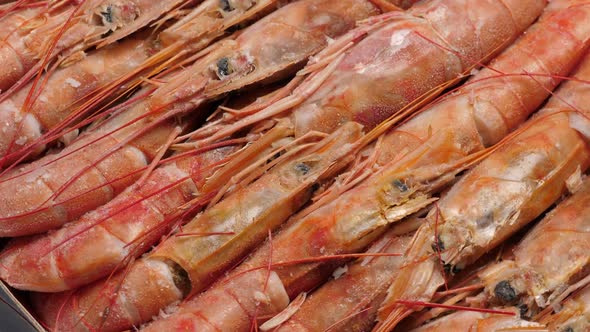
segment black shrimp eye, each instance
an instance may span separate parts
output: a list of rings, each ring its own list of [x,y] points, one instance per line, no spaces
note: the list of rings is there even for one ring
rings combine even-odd
[[[227,57],[222,57],[224,58],[219,59],[217,63],[217,71],[220,78],[226,77],[232,73],[232,71],[229,60]]]
[[[516,307],[519,309],[520,317],[522,318],[526,317],[526,315],[528,311],[528,306],[525,304],[521,304]]]
[[[295,165],[296,170],[302,174],[303,175],[307,175],[311,169],[310,166],[304,163],[299,163]]]
[[[515,290],[514,289],[510,284],[508,281],[501,281],[495,286],[494,291],[495,296],[505,304],[511,303],[517,299],[517,295]]]
[[[570,326],[566,327],[563,331],[564,332],[574,332],[574,329],[571,327]]]
[[[105,21],[109,23],[113,23],[112,10],[112,6],[110,5],[108,5],[105,11],[99,13],[103,16],[103,17]]]
[[[437,236],[436,241],[434,241],[431,245],[432,250],[435,252],[439,252],[445,250],[445,248],[444,244],[441,239],[440,236]]]
[[[407,185],[398,179],[396,179],[392,181],[392,184],[401,192],[406,192],[408,189]]]
[[[220,0],[220,8],[224,11],[229,12],[234,10],[234,9],[231,5],[229,1],[230,0]]]

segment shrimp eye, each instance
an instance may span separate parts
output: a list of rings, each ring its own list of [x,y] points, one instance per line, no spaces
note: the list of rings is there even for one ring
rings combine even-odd
[[[519,309],[520,316],[521,318],[525,317],[528,311],[528,306],[525,304],[521,304],[516,307]]]
[[[220,0],[220,6],[223,11],[229,12],[234,10],[235,8],[232,7],[229,1],[230,0]]]
[[[307,175],[311,169],[310,166],[304,163],[299,163],[295,165],[296,170],[302,174],[303,175]]]
[[[436,252],[443,251],[445,248],[444,244],[441,239],[438,235],[436,241],[431,244],[431,247],[434,252]]]
[[[408,190],[408,186],[404,183],[398,179],[396,179],[392,181],[392,184],[401,192],[405,192]]]
[[[103,17],[105,21],[109,23],[113,23],[113,17],[112,6],[110,5],[108,5],[105,10],[100,12],[101,16]]]
[[[499,298],[504,304],[510,303],[516,300],[517,296],[516,292],[513,287],[512,287],[508,281],[505,280],[500,282],[496,285],[494,289],[494,293],[498,299]]]
[[[313,193],[314,192],[315,192],[320,189],[320,184],[316,182],[314,182],[311,189]]]
[[[447,275],[448,274],[455,275],[461,271],[462,270],[455,265],[454,265],[447,263],[443,265],[443,269]]]
[[[224,58],[219,59],[217,63],[217,73],[220,79],[227,76],[230,75],[233,71],[230,65],[229,59],[226,57],[222,57]]]
[[[566,327],[563,331],[564,332],[574,332],[574,329],[571,327],[570,326]]]

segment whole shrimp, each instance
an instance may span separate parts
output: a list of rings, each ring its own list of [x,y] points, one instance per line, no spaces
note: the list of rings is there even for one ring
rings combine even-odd
[[[0,88],[3,92],[19,81],[21,85],[25,83],[40,69],[49,65],[51,60],[59,56],[66,58],[74,56],[79,52],[96,45],[103,46],[114,42],[134,32],[172,10],[182,2],[181,0],[161,1],[156,4],[149,0],[120,1],[104,0],[87,0],[79,2],[61,1],[50,3],[35,17],[27,21],[12,33],[8,39],[4,39],[0,44],[0,57],[3,61],[3,65],[0,69]],[[28,10],[18,7],[13,10]]]
[[[0,164],[8,165],[12,162],[17,161],[21,155],[19,150],[26,146],[41,140],[45,132],[64,125],[64,121],[74,112],[83,97],[132,70],[148,58],[154,47],[151,41],[136,40],[131,39],[97,51],[74,64],[58,70],[48,77],[45,88],[40,91],[33,104],[25,109],[31,89],[32,82],[0,103],[0,130],[3,134],[0,138]],[[26,157],[32,157],[39,154],[45,150],[44,141],[30,148]]]
[[[381,308],[378,331],[389,331],[404,317],[414,310],[396,301],[428,301],[436,290],[445,283],[445,275],[462,269],[496,246],[538,216],[563,194],[571,177],[586,169],[590,161],[587,141],[584,135],[587,131],[586,113],[589,107],[583,96],[587,87],[581,83],[567,82],[538,115],[464,177],[441,199],[436,208],[431,210],[424,225],[419,229],[406,255],[407,265],[400,273],[389,290],[388,295]],[[589,77],[590,59],[588,55],[576,72],[575,77],[583,80]],[[577,11],[587,6],[575,6]]]
[[[511,2],[500,4],[492,0],[472,5],[469,0],[453,1],[436,0],[419,3],[403,13],[396,12],[369,20],[366,24],[351,32],[318,55],[316,64],[310,66],[302,72],[311,75],[289,97],[253,114],[232,114],[216,126],[208,126],[192,135],[204,144],[225,138],[243,128],[291,109],[287,115],[294,124],[297,135],[313,130],[330,132],[344,122],[355,121],[370,129],[396,113],[411,103],[417,102],[434,89],[455,79],[461,74],[493,56],[511,43],[537,17],[545,3],[544,1]],[[500,25],[503,29],[494,29]]]
[[[529,316],[535,315],[538,309],[543,309],[557,299],[583,276],[583,272],[587,270],[590,263],[590,257],[587,253],[590,242],[585,233],[590,227],[590,219],[587,212],[590,207],[590,181],[586,180],[581,184],[574,184],[580,187],[572,197],[561,203],[527,234],[514,251],[514,258],[503,261],[490,267],[479,273],[479,277],[483,281],[488,302],[504,305],[517,305],[522,308],[526,308]]]
[[[192,66],[166,78],[170,81],[161,85],[146,99],[141,100],[119,116],[108,121],[109,125],[101,125],[99,130],[90,131],[60,153],[48,156],[4,176],[0,183],[0,192],[12,193],[0,196],[1,218],[0,235],[5,236],[19,236],[41,232],[62,225],[107,202],[139,177],[138,170],[154,159],[157,152],[169,139],[173,126],[159,125],[160,122],[172,123],[168,118],[191,111],[208,100],[216,98],[225,93],[262,80],[268,81],[280,78],[287,71],[327,44],[326,36],[336,37],[354,26],[356,20],[377,13],[377,8],[364,1],[351,0],[346,2],[316,4],[317,0],[294,3],[262,19],[235,38],[212,46],[210,52]],[[141,145],[139,151],[125,152],[129,144]],[[136,161],[117,161],[120,156],[134,156]],[[149,140],[143,143],[134,143],[141,134]],[[315,17],[326,17],[326,20],[314,20]],[[265,38],[260,38],[260,31],[264,31]],[[144,134],[151,126],[156,129]],[[84,164],[73,160],[88,160]],[[288,35],[291,44],[284,42]],[[116,164],[128,167],[110,167]],[[19,188],[15,194],[13,188]],[[62,174],[67,169],[68,175]],[[276,24],[282,22],[290,24]]]
[[[127,42],[87,55],[80,61],[73,61],[64,68],[56,70],[41,87],[37,87],[38,92],[31,103],[31,83],[0,104],[3,135],[0,141],[0,164],[7,164],[17,160],[24,155],[32,158],[44,150],[44,141],[59,135],[63,128],[74,126],[76,122],[82,120],[95,104],[104,99],[112,99],[121,85],[131,85],[131,80],[174,58],[180,58],[199,51],[226,32],[232,26],[245,22],[253,16],[260,13],[274,10],[278,1],[254,1],[228,7],[219,1],[207,1],[188,12],[186,16],[161,32],[155,38],[142,36],[143,42]]]

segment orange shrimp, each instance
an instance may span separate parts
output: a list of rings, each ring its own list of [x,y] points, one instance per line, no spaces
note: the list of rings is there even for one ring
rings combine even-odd
[[[142,101],[121,116],[125,121],[109,121],[109,125],[89,132],[59,154],[47,156],[32,164],[6,175],[0,183],[0,191],[12,195],[0,195],[0,236],[18,236],[42,232],[72,220],[108,201],[137,178],[137,170],[153,159],[158,149],[166,142],[172,128],[166,125],[156,126],[164,118],[188,112],[208,100],[216,98],[225,93],[262,80],[267,82],[280,77],[288,71],[327,44],[327,37],[334,37],[345,32],[354,26],[356,20],[377,13],[377,8],[362,0],[351,0],[347,2],[325,3],[314,0],[293,3],[257,22],[234,39],[227,39],[218,44],[213,45],[204,58],[199,60],[192,66],[169,78],[169,82],[158,87],[148,99]],[[144,136],[149,137],[149,143],[142,143],[147,150],[137,154],[136,162],[117,161],[118,155],[126,153],[118,147],[133,141],[144,131],[147,124],[157,128]],[[119,137],[109,145],[107,137]],[[89,161],[85,163],[74,162],[75,158]],[[287,35],[293,44],[284,44]],[[130,166],[112,169],[109,165]],[[317,17],[327,17],[329,20],[313,20]],[[264,31],[265,38],[260,38],[260,31]],[[68,176],[61,174],[67,169]],[[283,21],[290,24],[275,24]],[[14,194],[14,188],[20,189]],[[105,174],[114,171],[113,175]],[[76,175],[71,179],[71,173]]]
[[[490,302],[505,305],[515,304],[528,309],[528,315],[536,315],[537,308],[543,309],[560,296],[583,276],[583,271],[587,270],[590,263],[590,258],[587,253],[590,248],[590,242],[585,234],[590,227],[589,211],[590,207],[590,180],[585,180],[582,184],[578,184],[581,188],[570,198],[566,201],[561,203],[527,234],[514,251],[514,259],[505,260],[486,269],[478,274],[485,284],[485,292]]]
[[[346,160],[361,132],[359,125],[351,123],[345,126],[312,147],[310,151],[281,163],[247,187],[231,194],[219,203],[206,210],[181,229],[179,233],[168,239],[146,258],[139,261],[140,270],[151,264],[142,261],[159,261],[168,264],[171,274],[175,275],[177,285],[185,285],[180,289],[194,293],[203,289],[225,270],[235,263],[265,236],[266,231],[277,227],[307,201],[314,189],[314,184],[320,183],[346,164]],[[79,301],[66,301],[63,307],[47,307],[40,311],[43,320],[56,328],[69,330],[78,329],[85,325],[102,328],[104,324],[122,329],[145,321],[173,302],[168,295],[154,296],[160,290],[166,293],[168,289],[157,288],[146,293],[151,293],[149,306],[144,305],[144,298],[128,295],[143,293],[144,283],[137,284],[133,277],[121,279],[120,275],[136,275],[137,264],[133,264],[128,271],[123,271],[105,284],[100,282],[73,293],[74,299],[82,297],[88,306],[78,307]],[[110,289],[113,282],[121,282],[120,291],[113,296],[98,298],[92,301],[86,299],[97,295],[97,289],[105,287]],[[154,301],[161,301],[159,307],[154,311]],[[176,257],[177,264],[166,256]],[[103,316],[103,312],[108,312],[108,317]],[[80,321],[80,312],[85,320]],[[132,314],[127,308],[134,308]]]
[[[584,99],[585,83],[569,82],[563,86],[542,111],[513,137],[502,145],[456,184],[427,216],[427,222],[419,230],[406,254],[407,266],[403,269],[389,289],[388,296],[381,307],[380,320],[377,331],[389,331],[404,317],[414,310],[396,301],[428,301],[436,290],[445,283],[445,275],[464,268],[506,239],[539,215],[561,196],[566,189],[569,177],[587,168],[590,163],[590,153],[586,139],[581,133],[587,133],[587,111],[590,106]],[[576,71],[576,78],[584,80],[590,77],[590,58],[586,56],[582,66]],[[586,6],[572,6],[579,12]]]
[[[7,165],[17,160],[20,156],[18,149],[40,140],[45,131],[50,130],[62,124],[76,107],[80,100],[89,93],[98,88],[135,68],[150,56],[152,48],[152,41],[128,40],[119,44],[99,50],[75,64],[54,72],[47,80],[46,87],[38,94],[34,103],[25,111],[25,107],[32,83],[29,84],[4,101],[0,102],[0,130],[3,134],[0,138],[0,149],[1,163]],[[45,148],[44,144],[37,144],[33,151],[29,151],[28,156],[34,156],[42,152]]]
[[[525,16],[528,17],[530,17],[527,15],[530,15],[530,12],[527,12]],[[522,18],[522,20],[527,20],[524,18]],[[502,13],[497,14],[500,15],[502,15]],[[521,17],[518,18],[521,19]]]

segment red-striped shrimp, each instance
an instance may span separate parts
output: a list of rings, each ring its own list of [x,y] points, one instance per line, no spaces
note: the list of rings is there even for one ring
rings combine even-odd
[[[307,257],[320,257],[324,255],[357,252],[365,247],[370,241],[383,232],[385,225],[399,219],[400,210],[390,206],[388,200],[390,192],[408,192],[411,186],[400,180],[396,181],[392,171],[387,177],[379,175],[347,193],[334,202],[314,211],[313,213],[287,228],[276,237],[272,247],[273,260],[284,261],[303,260]],[[272,270],[278,273],[291,297],[301,291],[317,286],[322,269],[330,269],[320,264],[309,264],[308,266],[286,267],[282,266]],[[559,7],[557,2],[552,9],[561,13],[554,15],[552,11],[540,24],[545,24],[535,28],[523,38],[523,43],[516,45],[513,56],[522,60],[522,48],[531,47],[539,37],[548,32],[538,27],[547,27],[566,18],[572,18],[572,12]],[[560,61],[567,63],[568,68],[572,68],[583,53],[586,45],[584,36],[579,36],[580,40],[572,40],[571,46],[578,51],[574,57],[567,51],[560,55],[545,54],[547,63],[556,73],[562,70]],[[255,253],[253,257],[241,266],[236,274],[248,269],[263,266],[268,256],[269,245],[266,245]],[[488,135],[495,132],[506,132],[505,123],[496,127],[483,127],[482,131],[489,139],[485,142],[490,145],[502,135]],[[537,88],[538,96],[531,96],[530,107],[526,112],[531,113],[547,94],[544,88]],[[513,128],[525,119],[527,114],[514,113],[511,117],[514,122],[507,126]],[[396,198],[395,202],[405,209],[404,214],[414,212],[416,208]],[[441,148],[431,150],[432,155],[439,155],[443,152],[459,150],[454,148],[446,149],[441,143]],[[519,79],[524,77],[519,75],[516,86],[526,82],[532,86],[536,84],[535,80]],[[393,133],[402,134],[405,125],[403,125]],[[480,138],[477,134],[475,143],[467,146],[478,146]],[[513,59],[506,55],[506,61],[512,65]],[[584,22],[586,16],[582,15],[575,18]],[[561,36],[564,31],[557,29],[554,33]],[[502,76],[502,84],[506,86],[506,77]],[[450,157],[447,161],[451,163],[458,159]],[[570,29],[575,31],[576,25],[571,23]],[[529,86],[525,85],[523,90],[528,92]],[[403,171],[398,171],[397,175],[405,175]],[[409,168],[413,159],[408,158]],[[512,107],[508,105],[506,112]],[[535,69],[537,64],[531,64]]]
[[[524,15],[518,17],[518,20],[526,21],[528,18],[528,22],[530,22],[529,16],[530,18],[531,12],[528,12],[525,14],[519,11],[518,12]],[[508,13],[501,10],[495,13],[501,17]],[[535,2],[535,6],[531,7],[534,8],[538,8],[538,11],[540,11],[540,3]],[[89,290],[88,290],[86,294],[93,294],[91,293],[97,294],[96,292]],[[364,243],[366,244],[360,245],[358,250],[362,250],[362,248],[368,243]],[[498,46],[497,45],[493,47],[490,45],[485,46],[490,48],[491,49],[495,49],[493,48]],[[509,38],[513,38],[517,35],[510,35],[513,36]],[[100,286],[94,286],[94,290],[95,289]],[[486,20],[490,17],[486,16]],[[524,28],[524,26],[520,26],[518,27]],[[505,40],[505,38],[498,38],[501,39]],[[527,4],[523,4],[523,6],[525,5]],[[517,5],[515,5],[516,9]]]
[[[388,297],[383,303],[377,331],[388,331],[414,310],[396,301],[428,301],[439,287],[445,283],[445,275],[461,269],[470,264],[538,216],[560,197],[566,189],[570,177],[586,169],[590,162],[590,153],[586,139],[581,133],[587,133],[587,116],[590,106],[584,98],[587,85],[579,82],[567,82],[543,110],[512,138],[503,144],[480,164],[465,176],[441,199],[436,208],[431,210],[424,225],[419,229],[406,255],[407,264],[389,290]],[[576,72],[576,78],[584,80],[590,77],[590,58],[586,57],[582,65]],[[578,6],[576,12],[584,11],[587,6]]]
[[[312,64],[300,74],[312,73],[305,83],[296,89],[291,96],[247,117],[234,114],[228,115],[229,123],[222,122],[218,125],[204,128],[193,136],[207,142],[223,139],[244,127],[292,109],[288,115],[298,134],[313,130],[329,132],[346,121],[356,121],[370,129],[408,105],[419,100],[433,89],[445,84],[494,55],[512,42],[541,12],[546,1],[511,1],[500,4],[492,0],[471,4],[471,0],[454,1],[436,0],[419,3],[404,13],[397,12],[374,18],[335,43],[317,57],[318,63]]]

